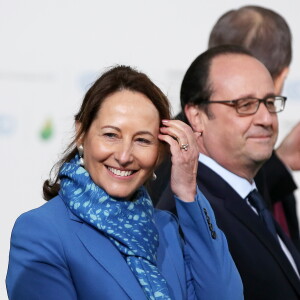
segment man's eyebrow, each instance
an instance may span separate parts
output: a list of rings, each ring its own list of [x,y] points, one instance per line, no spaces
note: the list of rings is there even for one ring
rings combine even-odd
[[[274,93],[267,93],[264,98],[269,97],[270,97],[279,96]]]
[[[233,100],[237,100],[242,99],[253,98],[259,98],[257,97],[252,94],[245,94],[243,95],[238,97]],[[269,93],[265,94],[265,96],[261,98],[273,97],[277,95],[276,94],[272,92],[273,93]]]

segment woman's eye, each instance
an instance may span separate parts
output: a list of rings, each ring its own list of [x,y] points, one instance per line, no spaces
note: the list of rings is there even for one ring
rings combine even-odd
[[[147,139],[143,138],[137,138],[137,140],[139,143],[148,144],[146,145],[151,144],[151,141]]]
[[[117,134],[113,133],[104,133],[104,136],[109,138],[113,138],[117,137]]]

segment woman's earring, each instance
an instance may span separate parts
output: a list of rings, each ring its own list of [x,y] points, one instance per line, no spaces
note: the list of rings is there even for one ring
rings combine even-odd
[[[157,175],[153,172],[152,179],[152,181],[155,181],[157,179]]]
[[[83,145],[79,145],[77,149],[78,149],[79,157],[80,157],[79,161],[80,165],[84,167],[83,151]]]

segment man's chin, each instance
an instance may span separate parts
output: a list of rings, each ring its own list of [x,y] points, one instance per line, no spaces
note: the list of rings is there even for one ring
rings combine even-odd
[[[259,164],[263,164],[271,157],[272,153],[272,151],[267,151],[265,152],[258,152],[254,155],[253,159]]]

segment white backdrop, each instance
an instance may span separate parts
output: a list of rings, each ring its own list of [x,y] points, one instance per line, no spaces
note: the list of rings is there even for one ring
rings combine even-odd
[[[240,0],[220,1],[191,1],[167,0],[163,1],[121,0],[102,1],[98,0],[54,0],[50,1],[32,0],[0,0],[0,159],[1,173],[0,178],[1,198],[0,221],[0,299],[7,299],[4,282],[7,268],[10,234],[15,219],[23,212],[44,204],[41,194],[43,182],[65,146],[70,140],[73,130],[73,117],[89,84],[107,67],[116,64],[128,64],[134,66],[148,74],[168,95],[172,103],[174,114],[179,110],[179,88],[184,72],[196,56],[206,49],[209,32],[218,17],[227,10],[249,4],[257,4],[274,9],[286,18],[292,30],[294,55],[290,75],[283,94],[288,96],[287,108],[280,116],[280,139],[299,120],[300,104],[300,29],[299,18],[300,4],[299,0],[280,1],[276,0],[264,0],[248,2]],[[299,173],[294,175],[300,187]]]

